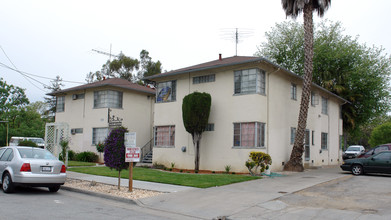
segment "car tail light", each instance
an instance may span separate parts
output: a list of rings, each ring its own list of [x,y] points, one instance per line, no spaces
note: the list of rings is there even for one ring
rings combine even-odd
[[[60,173],[61,172],[62,173],[66,173],[66,169],[65,165],[62,165]]]
[[[30,163],[24,163],[21,168],[20,171],[21,172],[31,172],[31,168]]]

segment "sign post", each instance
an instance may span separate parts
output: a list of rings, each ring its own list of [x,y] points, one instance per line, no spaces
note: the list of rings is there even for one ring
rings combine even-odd
[[[125,155],[125,162],[129,162],[129,191],[132,192],[133,184],[133,166],[134,162],[139,162],[140,160],[140,148],[138,147],[136,147],[136,132],[128,132],[130,133],[125,133],[125,150],[126,148]]]

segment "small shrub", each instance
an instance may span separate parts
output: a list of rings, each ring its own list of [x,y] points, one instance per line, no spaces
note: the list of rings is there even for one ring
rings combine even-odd
[[[181,168],[180,172],[182,173],[183,171]]]
[[[245,162],[245,165],[248,169],[251,175],[255,176],[259,176],[264,170],[269,168],[269,164],[270,166],[272,164],[272,160],[269,154],[261,152],[256,152],[252,151],[254,152],[250,152],[249,158],[251,158],[249,160]]]
[[[229,173],[231,169],[231,165],[226,165],[225,168],[225,173]]]
[[[156,169],[161,169],[165,170],[166,169],[165,165],[157,163],[156,161],[154,164],[153,162],[153,168]]]
[[[175,167],[175,163],[173,162],[171,162],[171,168],[174,168]]]
[[[23,140],[19,142],[18,146],[27,146],[34,147],[38,147],[38,145],[34,142],[30,140]]]
[[[75,160],[76,158],[76,154],[73,150],[69,150],[68,153],[68,160]]]
[[[86,151],[84,152],[78,153],[76,156],[76,161],[89,162],[97,162],[98,160],[98,155],[93,152]]]
[[[104,144],[100,142],[96,145],[96,150],[100,153],[104,152]]]
[[[196,170],[195,169],[195,173],[198,173],[200,171]]]
[[[211,172],[214,174],[217,172],[213,171]]]

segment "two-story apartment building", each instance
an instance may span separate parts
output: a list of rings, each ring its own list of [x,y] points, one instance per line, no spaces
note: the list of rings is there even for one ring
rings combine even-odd
[[[153,89],[133,83],[123,79],[113,78],[66,89],[48,94],[56,97],[57,102],[55,122],[66,122],[69,126],[70,134],[70,149],[78,152],[87,151],[96,152],[96,144],[104,141],[112,127],[123,126],[127,128],[131,132],[136,132],[137,136],[137,141],[136,146],[141,147],[152,139],[153,112],[155,91]]]
[[[185,96],[195,91],[209,93],[212,98],[212,103],[208,126],[202,137],[200,151],[200,170],[207,170],[224,171],[225,166],[231,166],[231,170],[237,172],[248,172],[245,163],[251,151],[261,151],[270,154],[273,161],[272,170],[279,171],[288,160],[292,149],[297,123],[303,78],[263,58],[236,56],[223,59],[220,54],[219,59],[209,62],[148,77],[146,79],[156,82],[156,100],[153,117],[154,125],[154,138],[153,161],[168,166],[173,162],[177,168],[186,169],[194,169],[194,149],[191,135],[185,131],[182,118],[182,101]],[[309,109],[305,145],[305,154],[303,159],[306,166],[337,165],[341,159],[340,140],[342,133],[342,120],[340,116],[340,107],[347,101],[313,83],[311,101]]]

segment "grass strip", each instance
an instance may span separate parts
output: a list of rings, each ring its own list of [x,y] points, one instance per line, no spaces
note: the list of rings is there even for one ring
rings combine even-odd
[[[258,179],[261,177],[256,177],[245,175],[219,174],[196,174],[180,173],[168,172],[160,170],[155,169],[138,167],[133,167],[133,179],[138,180],[161,183],[194,187],[201,188],[206,188],[226,185],[241,182]],[[108,167],[72,167],[67,170],[71,171],[95,175],[98,175],[118,178],[118,171],[109,169]],[[129,170],[121,170],[121,178],[129,178]]]

